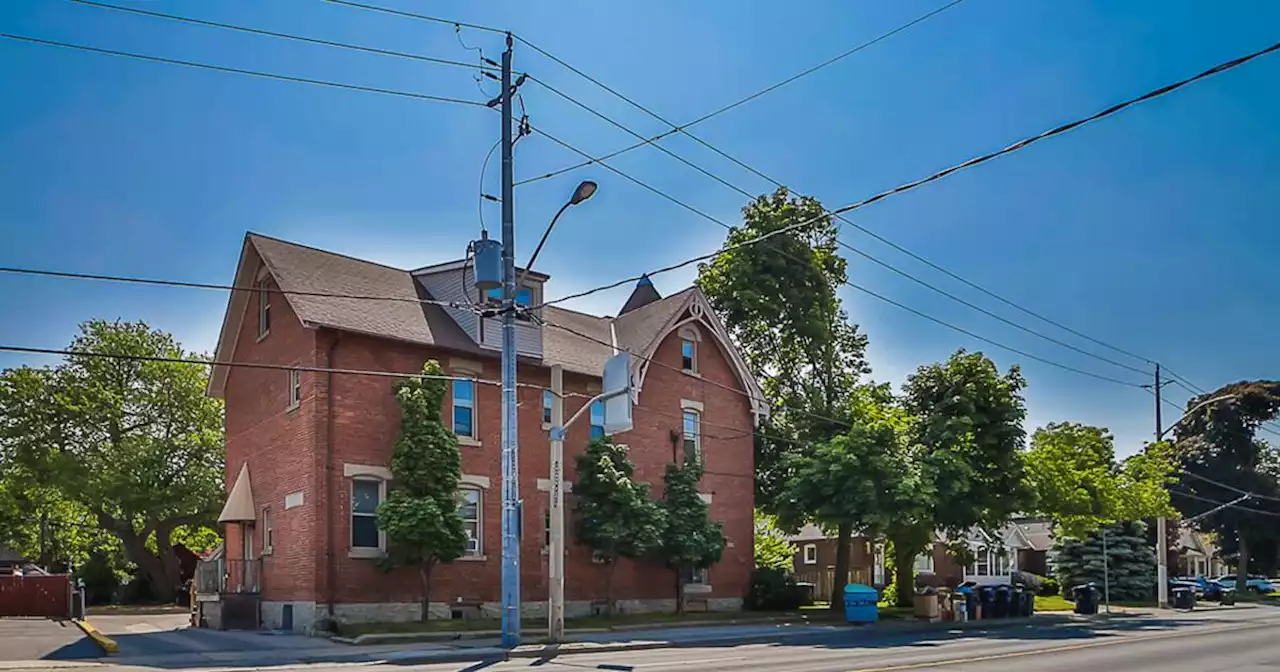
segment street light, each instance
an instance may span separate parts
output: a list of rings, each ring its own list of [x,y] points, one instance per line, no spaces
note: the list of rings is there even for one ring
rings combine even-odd
[[[575,190],[571,197],[555,214],[542,236],[520,278],[521,284],[532,268],[540,252],[547,240],[559,217],[571,206],[579,204],[591,198],[598,189],[596,182],[587,180],[580,183]]]
[[[1196,405],[1187,411],[1176,421],[1162,431],[1157,439],[1162,439],[1167,433],[1180,424],[1188,419],[1198,410],[1208,405],[1240,396],[1236,394],[1225,394],[1202,402]]]

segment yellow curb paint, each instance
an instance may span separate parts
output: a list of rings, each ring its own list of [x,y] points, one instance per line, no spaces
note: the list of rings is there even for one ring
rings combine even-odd
[[[114,654],[118,652],[118,645],[115,641],[103,634],[85,620],[75,620],[76,625],[89,637],[103,649],[106,654]]]
[[[1184,636],[1189,633],[1179,632],[1123,638],[1023,651],[933,661],[900,665],[868,668],[853,668],[847,672],[896,672],[937,667],[952,666],[1062,652],[1147,641],[1167,639]],[[1237,627],[1224,627],[1201,630],[1199,634],[1211,634],[1224,631],[1255,629],[1265,627],[1275,627],[1275,622]]]

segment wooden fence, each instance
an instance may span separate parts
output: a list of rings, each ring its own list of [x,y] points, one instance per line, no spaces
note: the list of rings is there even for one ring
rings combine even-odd
[[[871,585],[872,576],[870,568],[864,567],[858,567],[850,569],[843,582],[836,584],[835,571],[833,567],[822,569],[801,570],[795,573],[795,577],[798,582],[805,582],[814,584],[814,599],[818,601],[826,601],[830,599],[833,588],[837,585],[842,587],[849,583],[856,583],[866,585]]]
[[[28,617],[69,618],[71,614],[71,584],[70,577],[66,575],[20,575],[18,576],[0,576],[0,617]]]

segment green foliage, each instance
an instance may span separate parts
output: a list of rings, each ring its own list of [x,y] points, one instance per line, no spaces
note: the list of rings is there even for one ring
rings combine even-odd
[[[1043,577],[1037,594],[1041,596],[1050,596],[1062,594],[1062,586],[1059,580],[1055,577]]]
[[[1274,420],[1280,412],[1280,381],[1263,380],[1234,383],[1188,401],[1189,416],[1174,429],[1177,437],[1176,456],[1180,468],[1177,489],[1198,497],[1223,502],[1234,500],[1244,491],[1263,496],[1209,513],[1216,505],[1190,497],[1177,497],[1174,501],[1181,513],[1188,518],[1200,516],[1195,524],[1202,530],[1215,532],[1222,551],[1226,554],[1246,558],[1247,562],[1237,563],[1238,582],[1244,574],[1276,570],[1280,560],[1280,525],[1275,525],[1274,518],[1256,511],[1280,512],[1280,507],[1264,497],[1280,497],[1280,457],[1274,449],[1255,435],[1262,422]],[[1220,485],[1189,475],[1191,473],[1224,484]]]
[[[1061,538],[1050,557],[1054,573],[1064,593],[1068,594],[1077,585],[1094,582],[1101,592],[1104,585],[1104,557],[1106,558],[1106,571],[1111,601],[1135,601],[1149,599],[1156,591],[1155,554],[1146,542],[1146,528],[1143,522],[1124,522],[1104,526],[1082,538],[1069,537]],[[1102,534],[1106,534],[1106,552],[1104,556]]]
[[[787,570],[792,566],[797,547],[787,539],[787,535],[778,527],[776,518],[757,510],[754,515],[754,564],[757,569],[764,569]]]
[[[417,567],[420,576],[422,595],[421,619],[425,621],[429,615],[431,571],[440,562],[448,563],[462,556],[466,548],[466,536],[458,510],[458,485],[461,474],[461,460],[456,436],[443,425],[441,418],[446,383],[439,378],[421,377],[401,381],[395,385],[395,396],[401,412],[400,430],[395,442],[391,466],[395,486],[377,510],[377,523],[388,539],[388,555],[382,564],[382,568]],[[423,368],[423,376],[439,376],[442,370],[436,361],[427,361]]]
[[[668,464],[664,476],[664,491],[661,503],[662,516],[661,541],[654,554],[657,560],[678,572],[687,569],[705,569],[719,561],[726,544],[721,523],[709,519],[707,505],[700,496],[699,485],[703,470],[694,457],[687,456],[684,465]],[[677,580],[677,609],[682,612],[684,604],[684,581]]]
[[[178,565],[171,549],[173,531],[181,526],[211,524],[223,498],[222,402],[206,396],[207,368],[200,365],[103,357],[75,354],[53,369],[24,367],[0,372],[0,455],[8,466],[3,475],[11,494],[16,489],[26,519],[40,510],[65,512],[65,528],[95,525],[119,541],[128,560],[136,565],[160,599],[171,600],[179,586]],[[145,323],[95,321],[84,323],[69,350],[104,355],[192,359],[169,334],[150,329]],[[157,540],[155,553],[148,551],[146,542],[153,534]],[[83,556],[87,545],[74,552]]]
[[[869,372],[864,356],[867,340],[849,320],[836,291],[846,279],[847,262],[837,254],[836,228],[816,199],[792,196],[784,189],[759,197],[743,209],[743,225],[731,230],[725,242],[726,253],[699,267],[698,285],[708,297],[776,409],[764,435],[824,442],[838,432],[841,424],[816,419],[811,414],[788,412],[787,408],[839,419],[860,375]],[[758,437],[756,444],[757,504],[771,512],[787,475],[785,457],[796,449],[793,443]],[[771,236],[766,242],[735,249],[735,244],[811,220],[811,224]]]
[[[1070,536],[1081,536],[1109,522],[1150,518],[1171,514],[1167,487],[1173,466],[1166,448],[1157,445],[1118,464],[1115,459],[1113,439],[1105,429],[1076,423],[1051,423],[1033,434],[1030,448],[1024,456],[1028,481],[1036,497],[1035,511],[1054,520],[1063,534]]]
[[[805,592],[799,588],[792,573],[782,568],[769,568],[757,567],[753,572],[750,586],[744,602],[745,609],[761,611],[794,611],[804,604]]]
[[[663,530],[662,511],[650,497],[649,485],[633,480],[634,467],[628,456],[626,446],[616,444],[607,436],[589,442],[586,451],[575,456],[578,478],[574,485],[574,523],[577,542],[605,560],[608,567],[606,582],[606,596],[611,610],[614,572],[619,558],[637,559],[648,555],[661,547]]]

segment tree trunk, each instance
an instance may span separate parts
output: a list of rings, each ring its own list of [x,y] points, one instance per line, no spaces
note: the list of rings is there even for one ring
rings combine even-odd
[[[163,602],[171,602],[175,597],[175,592],[168,578],[160,559],[148,551],[145,544],[145,537],[140,536],[131,529],[126,531],[121,527],[117,529],[117,534],[121,539],[123,549],[127,559],[137,565],[139,571],[147,580],[155,598]],[[123,527],[128,527],[127,522]]]
[[[676,614],[680,615],[684,613],[684,590],[683,573],[682,568],[677,567],[675,570],[676,582]]]
[[[1239,557],[1236,574],[1236,593],[1243,596],[1247,591],[1249,550],[1244,528],[1238,524],[1237,529]]]
[[[427,622],[429,618],[430,592],[430,577],[434,563],[428,562],[419,563],[419,572],[422,590],[421,617],[421,622]]]
[[[606,570],[606,614],[611,617],[614,613],[614,599],[613,594],[614,580],[618,559],[616,556],[609,559],[608,566]]]
[[[158,523],[155,528],[157,553],[160,566],[165,576],[165,584],[175,598],[181,587],[181,572],[173,547],[171,534],[174,527],[173,523]],[[172,601],[171,597],[161,598],[167,602]]]
[[[829,604],[832,611],[843,614],[844,608],[844,601],[843,597],[845,584],[848,580],[851,551],[851,541],[852,523],[843,522],[838,525],[837,544],[832,591]]]
[[[897,606],[904,607],[912,606],[914,593],[914,558],[916,554],[912,549],[916,547],[904,540],[894,542],[896,600]]]

